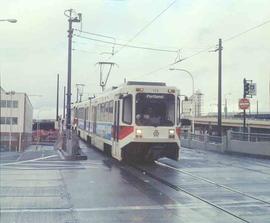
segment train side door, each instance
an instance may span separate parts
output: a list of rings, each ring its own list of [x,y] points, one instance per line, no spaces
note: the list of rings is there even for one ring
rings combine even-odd
[[[119,128],[120,112],[120,101],[118,100],[117,99],[114,103],[114,108],[113,125],[112,143],[112,156],[116,158],[120,158],[121,156],[119,146],[119,134],[120,126]]]

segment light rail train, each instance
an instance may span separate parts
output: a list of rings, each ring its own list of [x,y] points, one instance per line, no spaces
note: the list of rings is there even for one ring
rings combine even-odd
[[[180,91],[173,87],[168,87],[165,83],[157,82],[140,82],[130,81],[118,87],[114,87],[110,90],[105,91],[98,96],[89,100],[74,104],[72,109],[73,121],[73,127],[79,136],[90,144],[103,151],[120,161],[123,160],[141,162],[157,160],[162,157],[167,157],[178,160],[180,147],[180,101],[178,97]]]

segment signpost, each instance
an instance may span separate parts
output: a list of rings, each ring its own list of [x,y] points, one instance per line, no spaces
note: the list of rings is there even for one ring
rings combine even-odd
[[[239,108],[244,110],[249,109],[250,105],[250,103],[249,99],[245,98],[241,98],[243,99],[239,99]]]
[[[246,80],[244,77],[243,84],[243,98],[239,100],[239,108],[242,109],[243,109],[243,131],[245,134],[246,126],[246,109],[249,109],[250,105],[249,99],[247,98],[251,98],[257,94],[257,86],[255,82],[254,84],[252,80]]]

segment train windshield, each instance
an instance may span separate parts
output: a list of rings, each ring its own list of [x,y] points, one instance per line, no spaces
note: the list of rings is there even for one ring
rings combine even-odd
[[[143,93],[138,93],[136,96],[136,112],[135,116],[136,120],[136,124],[140,126],[173,126],[175,122],[175,96],[171,94],[163,94]]]

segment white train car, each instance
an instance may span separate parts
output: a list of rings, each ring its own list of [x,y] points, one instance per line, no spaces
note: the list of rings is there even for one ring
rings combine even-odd
[[[179,91],[174,87],[168,87],[165,83],[155,82],[140,82],[130,81],[116,88],[115,87],[90,100],[75,104],[73,108],[74,120],[74,127],[80,137],[89,143],[119,160],[146,161],[152,161],[162,157],[168,157],[176,160],[179,158],[180,142],[180,101],[178,97]]]

